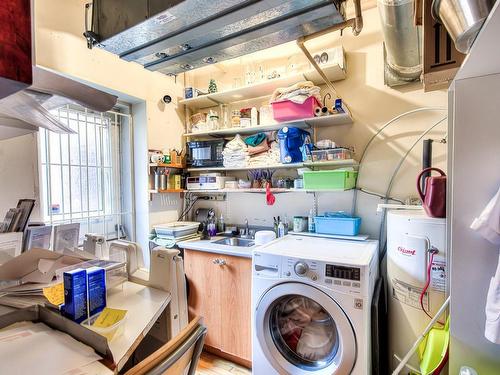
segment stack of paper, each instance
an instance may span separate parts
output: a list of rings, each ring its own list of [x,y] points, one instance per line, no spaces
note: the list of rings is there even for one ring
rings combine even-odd
[[[101,359],[92,348],[77,341],[67,334],[52,329],[42,323],[35,323],[27,322],[19,325],[15,325],[0,332],[0,374],[63,374],[80,369]]]

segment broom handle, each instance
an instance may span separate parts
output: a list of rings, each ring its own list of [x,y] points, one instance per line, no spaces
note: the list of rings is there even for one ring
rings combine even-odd
[[[448,297],[425,329],[423,333],[418,337],[416,341],[411,348],[400,362],[396,369],[392,373],[392,375],[398,375],[400,371],[404,368],[407,362],[408,362],[415,352],[427,333],[428,333],[437,321],[442,313],[444,312],[448,305],[450,301],[450,295]]]

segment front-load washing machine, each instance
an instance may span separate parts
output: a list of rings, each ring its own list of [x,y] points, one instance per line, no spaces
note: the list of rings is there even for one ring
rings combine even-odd
[[[292,235],[288,235],[254,250],[252,265],[252,359],[253,373],[257,375],[289,374],[294,375],[345,375],[349,374],[366,375],[371,374],[370,315],[371,300],[378,273],[378,241],[350,241]]]

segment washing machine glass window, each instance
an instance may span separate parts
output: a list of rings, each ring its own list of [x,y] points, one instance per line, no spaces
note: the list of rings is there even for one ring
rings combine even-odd
[[[335,300],[321,290],[308,284],[293,282],[285,282],[276,285],[271,288],[261,297],[257,306],[254,318],[254,327],[259,345],[267,359],[278,373],[287,373],[297,375],[340,375],[349,374],[353,369],[357,355],[356,340],[354,332],[350,322],[345,313]]]
[[[269,317],[269,324],[272,338],[276,347],[289,362],[300,368],[307,370],[314,370],[326,368],[332,363],[337,353],[339,346],[338,332],[334,320],[321,305],[307,297],[298,295],[288,295],[279,298],[271,309]]]

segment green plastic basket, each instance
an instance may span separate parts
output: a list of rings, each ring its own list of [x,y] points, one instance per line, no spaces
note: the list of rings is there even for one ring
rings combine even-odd
[[[303,173],[304,189],[309,190],[346,190],[354,188],[358,172],[356,171],[334,170],[323,170],[319,171],[307,171]]]

